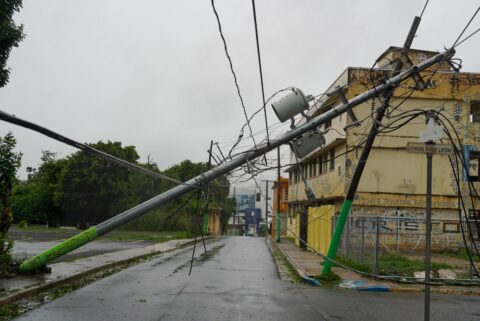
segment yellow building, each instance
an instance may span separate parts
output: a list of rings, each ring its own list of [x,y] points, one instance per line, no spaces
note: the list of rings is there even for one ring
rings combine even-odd
[[[323,216],[318,220],[331,221],[329,217],[338,214],[362,150],[359,145],[367,136],[373,121],[372,113],[380,104],[379,99],[368,101],[352,109],[360,122],[360,126],[352,126],[352,119],[346,114],[341,115],[319,128],[325,134],[326,144],[299,160],[291,153],[291,163],[299,163],[289,168],[289,213],[288,222],[290,235],[313,240],[317,231],[308,226],[313,215],[309,209],[331,204],[330,213]],[[424,218],[426,175],[426,154],[407,153],[406,147],[408,142],[418,142],[420,133],[426,128],[425,117],[421,116],[392,132],[382,133],[377,136],[353,202],[351,215],[371,216]],[[388,124],[395,120],[394,116],[407,111],[437,109],[447,116],[459,134],[465,156],[469,161],[469,168],[461,169],[461,188],[465,190],[467,174],[474,180],[479,180],[478,168],[480,156],[480,73],[455,72],[448,63],[444,62],[420,73],[424,80],[428,82],[428,89],[411,91],[415,83],[413,79],[401,85],[395,90],[383,123]],[[347,68],[327,90],[328,95],[314,106],[310,114],[316,116],[341,103],[342,95],[338,88],[343,88],[344,95],[348,100],[372,88],[372,84],[388,77],[393,69],[393,63],[399,56],[400,48],[390,47],[378,58],[375,68]],[[433,159],[432,219],[443,219],[444,223],[435,227],[439,233],[459,233],[457,188],[448,156],[435,155]],[[411,49],[408,56],[415,65],[433,56],[435,52]],[[305,191],[306,184],[314,190],[315,200],[308,200]],[[472,210],[470,215],[477,215]],[[391,125],[399,125],[401,121]]]
[[[278,180],[274,182],[272,189],[273,200],[272,205],[272,210],[273,210],[271,223],[271,234],[274,239],[276,236],[276,215],[278,207],[278,194],[280,194],[280,234],[282,237],[287,235],[287,228],[286,224],[288,209],[288,202],[287,204],[288,196],[288,179],[280,176],[280,184],[278,184]],[[280,187],[280,193],[278,193],[277,188]]]

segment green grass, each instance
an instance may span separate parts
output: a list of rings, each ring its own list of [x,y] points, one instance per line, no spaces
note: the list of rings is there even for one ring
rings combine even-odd
[[[379,262],[379,267],[380,269],[379,274],[384,275],[413,276],[414,272],[425,270],[425,260],[413,260],[399,254],[385,254],[380,257]],[[335,260],[344,265],[352,268],[356,270],[368,273],[372,273],[371,269],[368,265],[362,264],[356,261],[342,257],[339,257]],[[452,269],[453,267],[447,264],[443,263],[431,262],[431,270],[435,272],[441,269]]]
[[[0,321],[9,320],[19,314],[19,308],[17,304],[5,304],[0,306]]]
[[[68,232],[73,230],[71,229],[65,229],[57,227],[48,227],[48,228],[43,225],[34,225],[23,227],[13,224],[12,227],[17,230],[22,231],[42,232],[53,233],[60,233],[65,234],[70,233]]]
[[[328,273],[314,277],[317,279],[321,281],[322,286],[327,288],[331,288],[338,284],[341,279],[341,277],[335,273],[331,271],[328,272]]]
[[[392,275],[413,276],[413,273],[417,271],[425,271],[425,260],[413,260],[401,255],[397,254],[385,254],[380,257],[379,262],[380,270],[380,274],[385,275]],[[431,270],[436,271],[440,269],[450,269],[453,267],[444,263],[431,262]]]
[[[153,231],[142,231],[120,230],[115,230],[101,237],[101,239],[115,240],[124,241],[133,241],[140,240],[151,241],[155,243],[160,243],[175,239],[183,239],[191,237],[187,231],[163,231],[159,232]],[[44,226],[30,226],[22,228],[15,226],[15,229],[23,231],[27,231],[43,233],[74,234],[82,232],[81,230],[69,229],[64,229],[57,227],[51,227],[47,228]]]
[[[271,247],[272,253],[277,263],[282,265],[287,269],[289,276],[292,281],[297,283],[301,281],[300,275],[299,275],[297,271],[290,263],[283,254],[277,247],[276,245],[272,245]]]
[[[443,252],[440,254],[464,260],[469,261],[469,257],[465,248],[464,248],[459,249],[459,250],[451,252]],[[480,262],[480,257],[479,257],[473,253],[472,254],[472,258],[474,262]]]
[[[344,265],[348,266],[352,268],[363,272],[370,273],[372,272],[370,267],[368,265],[364,264],[358,262],[347,258],[342,257],[338,257],[334,260]]]
[[[160,243],[165,242],[170,240],[181,239],[189,238],[190,237],[187,231],[172,231],[154,232],[138,231],[134,231],[116,230],[118,231],[113,231],[103,236],[102,235],[102,239],[114,240],[127,241],[131,241],[140,240],[151,241],[155,243]]]

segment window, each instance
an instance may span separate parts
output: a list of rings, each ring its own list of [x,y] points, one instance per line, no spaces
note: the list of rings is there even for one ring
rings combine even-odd
[[[317,174],[317,159],[314,159],[312,162],[312,176],[316,176]]]
[[[312,177],[313,175],[313,164],[311,163],[308,164],[309,173],[309,177]]]
[[[319,168],[319,174],[320,176],[323,172],[323,156],[321,156],[318,158]]]
[[[323,173],[327,173],[328,171],[328,155],[323,155],[323,164],[322,162],[323,166],[322,164],[323,168]]]
[[[446,233],[458,233],[460,232],[459,223],[457,222],[444,222],[443,225],[443,232]]]
[[[472,100],[470,104],[470,117],[469,119],[471,123],[479,123],[480,121],[480,101],[478,100]]]
[[[331,150],[330,151],[330,170],[334,170],[335,166],[335,150],[333,149]]]
[[[469,209],[469,224],[470,228],[473,238],[473,240],[478,240],[480,239],[480,235],[478,230],[476,222],[480,217],[480,212],[479,210],[475,210]]]
[[[419,64],[425,61],[426,59],[427,61],[427,55],[424,53],[417,53],[416,56],[416,64]]]
[[[479,181],[479,176],[480,156],[480,152],[476,151],[471,151],[470,154],[470,158],[469,167],[468,171],[470,180],[473,181]]]

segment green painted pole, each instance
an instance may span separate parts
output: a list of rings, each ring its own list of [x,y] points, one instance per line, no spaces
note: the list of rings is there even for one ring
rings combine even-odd
[[[344,227],[352,204],[352,200],[345,200],[342,206],[339,218],[336,224],[334,233],[331,242],[327,255],[327,258],[334,259],[336,258],[336,254],[339,242],[343,233]],[[323,264],[322,275],[326,274],[326,273],[330,272],[332,266],[332,262],[330,260],[326,259]]]
[[[205,212],[203,220],[203,230],[205,235],[209,234],[208,233],[209,220],[209,216],[208,212],[209,211]]]
[[[99,235],[95,227],[91,227],[77,235],[64,241],[44,252],[43,252],[28,260],[23,262],[20,266],[20,271],[25,272],[31,271],[35,269],[46,265],[50,261],[69,252],[74,250],[91,241],[99,237]]]
[[[374,123],[371,128],[360,157],[356,168],[351,180],[340,214],[329,248],[321,273],[321,275],[327,274],[331,271],[332,261],[336,258],[336,254],[344,228],[346,222],[350,211],[351,206],[367,161],[372,147],[379,130],[379,126],[389,105],[389,101],[393,93],[394,88],[384,91],[383,98],[383,102],[376,115]],[[406,56],[413,40],[420,21],[420,17],[415,17],[402,49],[400,55]],[[396,62],[392,77],[399,74],[403,65],[400,59]]]

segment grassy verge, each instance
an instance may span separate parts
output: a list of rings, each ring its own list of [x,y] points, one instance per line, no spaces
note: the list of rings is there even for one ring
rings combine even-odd
[[[157,243],[165,242],[174,239],[183,239],[191,237],[187,231],[163,231],[159,232],[153,231],[142,231],[120,230],[115,230],[101,237],[101,239],[125,241],[134,241],[141,240],[150,241]],[[81,232],[81,230],[71,229],[65,229],[57,227],[34,226],[22,227],[15,226],[14,229],[18,231],[37,233],[49,233],[61,235],[62,234],[76,234]]]
[[[453,252],[443,252],[440,254],[447,256],[456,258],[461,259],[467,261],[469,261],[469,257],[465,248],[462,248],[458,250]],[[474,262],[480,262],[480,257],[479,257],[473,253],[472,254],[472,258]]]
[[[338,257],[334,260],[336,261],[343,265],[348,266],[357,270],[368,273],[372,273],[370,266],[366,265],[350,259],[343,257]]]
[[[76,229],[68,229],[57,227],[47,227],[43,225],[20,226],[16,224],[15,224],[10,228],[13,230],[25,232],[30,232],[28,231],[34,232],[47,233],[51,233],[66,234]]]
[[[297,271],[290,263],[283,254],[277,247],[276,245],[272,244],[271,244],[270,248],[273,256],[276,262],[279,266],[279,270],[283,268],[288,272],[288,275],[290,279],[294,282],[300,282],[301,278]]]
[[[4,321],[9,320],[19,314],[19,306],[16,304],[6,304],[0,306],[0,321]]]
[[[379,274],[384,275],[394,275],[410,277],[414,275],[414,272],[425,270],[425,260],[418,260],[410,259],[402,255],[396,254],[385,254],[380,257],[379,262],[379,267],[380,269]],[[372,273],[372,269],[368,265],[362,264],[353,260],[341,257],[339,257],[335,260],[342,264],[363,272]],[[447,264],[443,263],[431,262],[431,269],[434,273],[440,269],[452,269],[453,267]]]
[[[185,231],[172,231],[154,232],[138,231],[134,231],[116,230],[118,231],[113,231],[103,236],[102,235],[102,239],[114,240],[125,241],[132,241],[139,240],[151,241],[155,243],[160,243],[165,242],[170,240],[181,239],[189,238],[191,236]]]
[[[380,270],[380,274],[387,275],[392,275],[413,276],[413,273],[417,271],[425,271],[425,260],[413,260],[401,255],[397,254],[387,254],[381,256],[379,262]],[[441,269],[450,269],[453,267],[444,263],[431,262],[431,270],[435,272]]]

